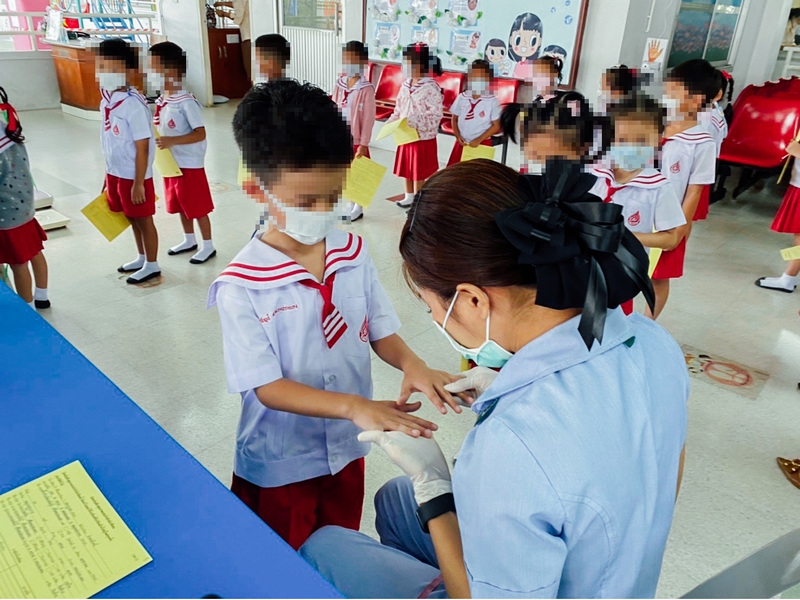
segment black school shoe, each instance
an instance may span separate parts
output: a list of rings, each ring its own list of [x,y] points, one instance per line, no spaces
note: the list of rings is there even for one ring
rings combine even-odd
[[[160,270],[155,272],[151,273],[140,279],[135,279],[132,277],[128,277],[126,281],[127,284],[136,285],[142,284],[155,278],[161,275]]]
[[[178,251],[168,250],[168,255],[173,256],[185,253],[190,252],[196,251],[198,247],[196,243],[195,245],[192,246]]]
[[[189,262],[192,264],[202,264],[212,258],[215,257],[217,253],[216,248],[209,256],[202,260],[193,258],[191,258]]]
[[[36,309],[48,309],[52,306],[49,300],[34,300],[34,304]]]

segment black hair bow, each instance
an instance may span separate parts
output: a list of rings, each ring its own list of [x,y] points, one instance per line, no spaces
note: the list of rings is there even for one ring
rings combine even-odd
[[[518,186],[528,201],[525,206],[501,212],[495,219],[504,236],[520,251],[519,263],[533,266],[536,274],[537,304],[554,309],[583,308],[578,332],[590,350],[595,339],[602,343],[607,308],[615,308],[641,292],[652,309],[655,299],[648,273],[648,256],[641,244],[624,225],[621,206],[603,202],[589,191],[597,180],[594,176],[584,172],[580,163],[559,159],[547,161],[545,176],[520,176]]]

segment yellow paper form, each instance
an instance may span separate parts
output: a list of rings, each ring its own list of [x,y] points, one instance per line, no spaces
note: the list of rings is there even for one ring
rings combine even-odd
[[[784,261],[796,260],[800,260],[800,246],[796,246],[794,247],[788,248],[781,250],[781,255]]]
[[[393,134],[395,143],[399,146],[418,141],[420,139],[417,130],[409,126],[406,119],[405,118],[385,124],[375,139],[380,140]]]
[[[345,199],[353,202],[366,209],[370,206],[386,173],[387,168],[366,157],[359,157],[353,161],[348,171],[345,185],[342,195]]]
[[[157,148],[155,153],[154,166],[158,172],[163,177],[177,177],[182,176],[182,172],[176,162],[170,150]]]
[[[478,147],[474,148],[470,146],[464,146],[462,154],[461,162],[477,159],[485,159],[494,160],[495,156],[495,147],[480,145]]]
[[[243,157],[240,156],[237,177],[237,185],[242,187],[245,180],[249,178],[249,173],[244,164]]]
[[[76,461],[0,496],[0,598],[89,598],[153,560],[122,520],[79,462]]]
[[[106,193],[105,191],[81,210],[82,214],[104,235],[109,242],[112,241],[130,226],[130,222],[124,214],[111,211],[108,204]]]
[[[652,276],[656,268],[659,259],[663,251],[661,248],[649,248],[649,263],[648,276],[652,278]]]

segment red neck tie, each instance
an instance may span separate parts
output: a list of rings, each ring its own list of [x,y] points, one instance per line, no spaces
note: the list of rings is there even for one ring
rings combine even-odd
[[[111,112],[119,106],[127,98],[123,98],[123,99],[110,106],[108,104],[104,109],[104,130],[107,131],[111,129],[110,118]]]
[[[343,93],[342,107],[344,108],[347,107],[348,103],[348,98],[351,93],[354,90],[346,89],[345,89]]]
[[[470,108],[468,112],[465,117],[465,120],[470,120],[474,119],[474,111],[476,107],[480,102],[481,101],[479,98],[478,100],[473,102],[472,100],[469,100],[470,104]]]
[[[624,187],[612,187],[610,180],[607,180],[607,191],[606,196],[603,200],[604,203],[611,203],[614,195]]]
[[[160,124],[160,113],[162,109],[164,104],[166,103],[163,96],[157,99],[155,105],[155,110],[154,115],[153,122],[156,126]]]
[[[332,302],[333,287],[336,273],[334,271],[322,285],[310,279],[298,282],[304,286],[318,290],[323,299],[322,322],[323,331],[328,347],[331,348],[338,342],[347,329],[347,325],[339,311]]]

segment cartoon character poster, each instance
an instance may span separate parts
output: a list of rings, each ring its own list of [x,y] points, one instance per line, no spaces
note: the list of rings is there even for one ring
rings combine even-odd
[[[478,58],[480,51],[479,47],[481,35],[479,31],[468,29],[455,29],[451,31],[450,43],[450,47],[447,53],[450,59],[448,63],[458,66],[467,64]]]
[[[492,38],[486,45],[484,49],[484,59],[488,61],[493,71],[495,77],[510,77],[513,72],[513,64],[507,56],[507,47],[504,41],[497,38]]]
[[[377,23],[375,27],[375,35],[371,45],[371,51],[375,52],[380,58],[392,60],[396,59],[402,55],[402,46],[400,42],[401,36],[401,29],[399,24],[395,23]]]
[[[450,5],[446,12],[448,17],[448,23],[453,27],[472,27],[477,25],[478,21],[483,15],[478,6],[480,0],[450,0]]]
[[[412,26],[412,43],[424,43],[433,48],[438,48],[439,44],[439,30],[435,27],[426,27],[419,25]]]

